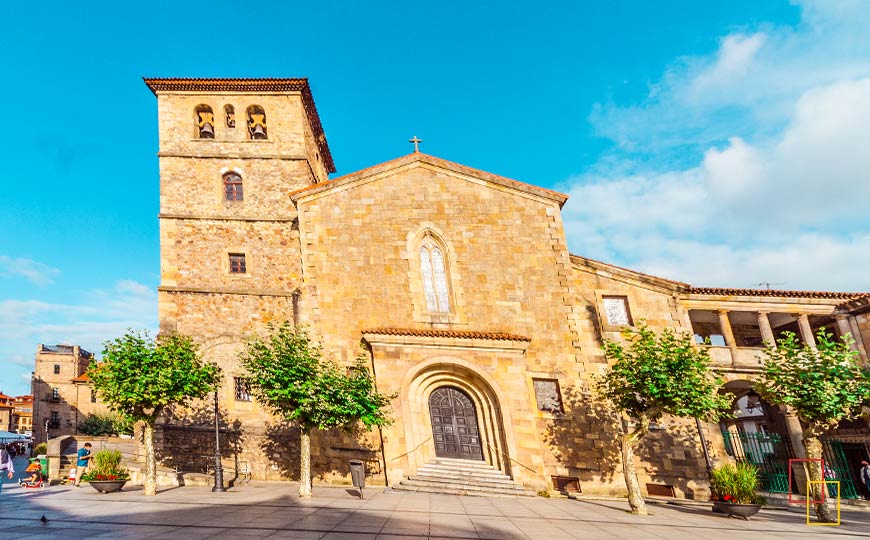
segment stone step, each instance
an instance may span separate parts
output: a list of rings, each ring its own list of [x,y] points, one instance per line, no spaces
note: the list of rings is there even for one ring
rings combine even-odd
[[[513,489],[518,487],[512,480],[508,479],[487,480],[474,478],[470,479],[451,476],[440,476],[419,474],[419,470],[417,474],[407,477],[408,480],[440,483],[447,484],[456,484],[480,487],[489,487]]]
[[[437,469],[429,467],[421,467],[417,470],[417,474],[432,476],[441,476],[453,478],[463,478],[469,480],[479,479],[495,481],[502,480],[506,482],[512,482],[511,478],[499,472],[491,471],[472,472],[460,471],[446,471],[442,469]]]
[[[434,470],[440,471],[473,474],[504,474],[500,471],[489,467],[483,468],[473,467],[462,467],[458,466],[429,463],[419,468],[436,471]]]
[[[434,464],[467,468],[475,468],[488,469],[492,470],[492,466],[481,460],[470,460],[446,458],[436,458],[429,463]]]
[[[499,497],[535,496],[535,494],[519,486],[514,485],[510,487],[485,487],[459,483],[425,481],[421,480],[406,479],[391,488],[398,491],[409,491],[472,496]]]

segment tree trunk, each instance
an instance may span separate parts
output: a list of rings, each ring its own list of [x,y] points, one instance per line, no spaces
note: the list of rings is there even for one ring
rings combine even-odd
[[[639,483],[634,463],[634,448],[640,440],[649,431],[649,419],[645,417],[639,417],[637,426],[634,431],[630,433],[624,433],[621,439],[622,461],[624,477],[628,493],[628,501],[631,508],[631,513],[639,515],[647,515],[647,511],[642,493],[640,489]]]
[[[300,437],[300,485],[299,492],[300,498],[311,498],[311,478],[310,455],[310,429],[302,427]]]
[[[153,423],[146,422],[144,428],[145,465],[144,492],[145,495],[156,495],[157,492],[156,487],[156,460],[154,446],[154,427]]]
[[[807,465],[809,479],[813,482],[810,487],[807,494],[813,501],[819,501],[814,507],[816,515],[821,522],[831,523],[836,521],[827,505],[823,501],[825,496],[827,485],[819,482],[825,480],[824,473],[819,463],[810,461]],[[813,460],[817,460],[822,459],[823,453],[822,444],[814,429],[809,428],[803,438],[803,442],[808,459]]]

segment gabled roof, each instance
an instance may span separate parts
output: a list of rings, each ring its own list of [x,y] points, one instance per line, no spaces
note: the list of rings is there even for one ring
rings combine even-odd
[[[86,383],[90,382],[90,380],[87,374],[87,372],[85,372],[80,375],[72,379],[72,382],[81,382]]]
[[[419,152],[415,152],[332,180],[313,185],[291,193],[290,197],[294,202],[311,195],[328,192],[337,188],[350,185],[367,179],[373,176],[413,164],[426,164],[433,167],[471,177],[536,196],[552,200],[558,203],[560,207],[567,201],[568,196],[558,192],[493,174]]]
[[[332,173],[336,170],[314,101],[307,78],[143,78],[146,85],[156,95],[163,92],[301,92],[303,104],[310,126],[324,162],[327,172]]]
[[[638,271],[626,268],[581,256],[570,254],[571,261],[576,265],[581,265],[589,267],[593,269],[608,272],[641,282],[673,290],[683,291],[692,287],[689,284],[643,273]]]

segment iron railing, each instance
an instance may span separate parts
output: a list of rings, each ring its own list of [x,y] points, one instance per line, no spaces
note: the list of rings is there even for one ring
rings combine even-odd
[[[757,432],[751,433],[732,431],[723,431],[723,435],[726,452],[740,462],[751,463],[759,469],[760,490],[778,493],[788,493],[788,459],[792,457],[791,448],[781,435]]]
[[[833,497],[839,496],[845,499],[855,499],[859,498],[859,493],[853,479],[853,472],[850,466],[843,448],[843,442],[834,439],[822,438],[823,454],[825,462],[825,480],[834,480],[839,481],[839,495],[835,485],[828,485],[828,494]]]

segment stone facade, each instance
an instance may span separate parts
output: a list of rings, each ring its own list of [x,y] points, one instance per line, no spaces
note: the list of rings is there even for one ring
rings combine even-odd
[[[348,363],[361,354],[370,362],[380,391],[394,393],[393,424],[371,434],[316,433],[312,443],[314,476],[322,481],[347,482],[347,459],[364,459],[375,483],[397,483],[441,452],[428,402],[435,391],[449,386],[471,402],[476,439],[468,447],[483,460],[532,490],[551,489],[554,477],[575,478],[584,493],[617,494],[624,492],[616,440],[623,421],[591,394],[592,377],[606,369],[602,339],[619,339],[621,327],[643,319],[654,329],[672,328],[714,338],[711,353],[718,369],[744,394],[760,365],[760,341],[788,329],[806,333],[821,326],[870,338],[864,307],[846,305],[866,297],[858,294],[702,289],[569,254],[560,211],[565,195],[417,153],[329,181],[332,160],[305,80],[298,79],[234,80],[149,79],[145,81],[159,98],[161,284],[158,297],[161,331],[193,335],[206,359],[220,363],[225,378],[219,393],[225,464],[250,471],[255,478],[293,478],[297,471],[298,432],[275,419],[238,389],[238,355],[246,337],[276,320],[308,325],[334,359]],[[702,497],[706,491],[705,464],[694,423],[666,417],[646,439],[639,452],[641,484],[663,486],[680,496]],[[204,402],[174,413],[157,435],[164,464],[206,471],[213,448],[213,403]],[[254,103],[265,111],[269,138],[253,140],[241,113]],[[727,458],[719,425],[705,425],[703,429],[714,461]],[[215,111],[214,137],[200,138],[194,112],[204,105]],[[229,171],[242,177],[244,200],[227,200],[223,181]],[[218,117],[226,103],[235,106],[236,128],[229,128]]]
[[[33,436],[37,442],[44,442],[46,438],[46,425],[48,425],[49,437],[78,434],[77,426],[90,414],[107,412],[107,407],[96,400],[85,372],[93,359],[93,354],[78,346],[68,345],[39,345],[35,360],[35,368],[32,379],[33,409],[32,414]]]

